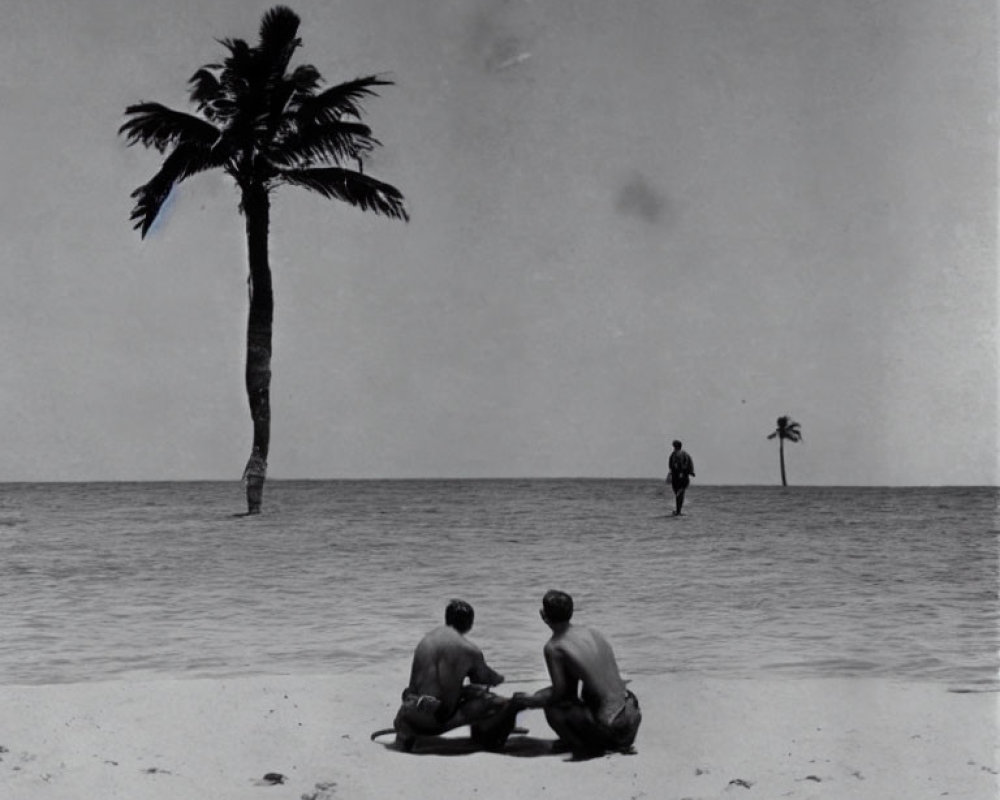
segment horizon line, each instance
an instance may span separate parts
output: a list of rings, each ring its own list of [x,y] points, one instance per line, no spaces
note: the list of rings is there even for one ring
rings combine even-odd
[[[399,482],[450,482],[587,481],[655,482],[661,484],[665,481],[660,477],[582,476],[464,476],[426,477],[325,477],[321,478],[269,477],[267,483]],[[783,486],[779,483],[707,483],[699,482],[697,486],[703,488],[781,488],[785,489],[808,488],[884,488],[917,489],[923,488],[988,489],[1000,489],[1000,484],[889,484],[867,483],[852,484],[828,483],[799,483]],[[71,480],[61,479],[34,479],[0,480],[0,485],[29,485],[33,484],[56,485],[136,484],[198,484],[203,483],[226,484],[242,484],[241,479],[223,478],[198,478],[110,479]]]

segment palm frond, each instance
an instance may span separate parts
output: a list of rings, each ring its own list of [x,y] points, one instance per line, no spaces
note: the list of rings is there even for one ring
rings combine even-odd
[[[392,186],[357,172],[336,167],[282,170],[277,176],[285,182],[312,190],[330,199],[336,199],[348,203],[365,211],[370,211],[392,218],[408,221],[409,217],[404,205],[404,199],[400,191]]]
[[[137,200],[130,217],[143,238],[151,227],[171,190],[178,183],[195,174],[224,164],[225,160],[220,152],[191,143],[182,143],[166,158],[161,168],[150,181],[134,190],[130,196]]]
[[[138,142],[148,147],[154,147],[162,153],[168,146],[182,142],[189,142],[208,147],[219,137],[219,131],[215,126],[197,116],[171,109],[158,103],[141,103],[126,107],[125,115],[130,118],[119,128],[118,135],[125,135],[130,146]]]
[[[245,64],[251,54],[251,47],[245,40],[237,38],[225,38],[216,40],[230,52],[230,59],[234,59],[239,64]]]
[[[265,109],[259,113],[260,123],[266,120],[266,124],[262,130],[266,131],[264,141],[272,142],[279,131],[290,127],[288,110],[291,106],[296,89],[289,80],[277,80],[260,99],[267,101]]]
[[[304,96],[309,95],[315,91],[319,86],[322,79],[320,74],[314,65],[299,65],[292,73],[289,79],[294,85],[298,94]]]
[[[259,32],[260,41],[262,45],[273,46],[280,46],[293,40],[297,33],[300,23],[300,19],[296,13],[286,6],[278,5],[265,12],[262,17]]]
[[[393,85],[393,81],[382,78],[376,75],[371,75],[343,83],[327,89],[303,102],[299,114],[301,123],[336,121],[345,116],[361,117],[363,112],[360,101],[367,97],[377,96],[377,91],[372,87]]]
[[[296,36],[301,20],[290,8],[278,5],[263,14],[259,32],[259,45],[257,49],[264,60],[272,76],[283,75],[294,52],[301,44],[301,40]]]
[[[141,238],[145,238],[174,185],[172,181],[159,180],[155,178],[132,192],[131,197],[135,198],[136,203],[130,215],[130,219],[133,223],[133,228],[139,230]]]
[[[197,109],[211,119],[214,117],[214,106],[225,97],[218,76],[207,64],[194,73],[188,82],[191,86],[189,94],[190,101],[196,105]]]
[[[199,112],[203,113],[210,121],[224,125],[236,115],[237,105],[233,97],[223,84],[218,74],[222,69],[221,65],[210,64],[201,68],[188,80],[191,85],[190,99],[196,106]]]
[[[220,77],[221,90],[234,99],[244,95],[252,77],[257,72],[253,49],[242,39],[226,39],[217,40],[230,51],[230,55],[223,61]]]
[[[302,103],[312,97],[323,78],[313,65],[300,65],[289,75],[274,76],[269,83],[269,91],[271,98],[270,109],[269,140],[284,137],[299,128],[299,110]]]
[[[358,160],[382,144],[371,135],[371,129],[365,124],[349,122],[333,122],[321,125],[310,126],[304,130],[295,131],[278,144],[269,155],[272,161],[279,165],[289,167],[297,166],[301,167],[323,163],[340,164],[348,160]]]

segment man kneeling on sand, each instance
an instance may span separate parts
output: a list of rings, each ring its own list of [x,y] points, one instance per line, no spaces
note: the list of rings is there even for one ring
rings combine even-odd
[[[503,683],[504,677],[489,667],[480,648],[464,637],[475,621],[473,607],[462,600],[451,600],[446,607],[445,624],[436,628],[423,637],[415,649],[409,684],[402,694],[402,704],[393,723],[398,747],[405,751],[411,751],[418,735],[437,735],[461,726],[471,725],[471,738],[479,746],[493,750],[502,749],[515,724],[517,712],[524,708],[524,704],[492,693],[488,688]]]
[[[552,685],[528,696],[516,693],[512,699],[531,708],[544,708],[547,722],[573,754],[574,758],[591,758],[609,751],[630,752],[642,718],[637,698],[626,686],[620,675],[612,647],[597,630],[571,624],[574,600],[564,592],[553,590],[545,593],[540,616],[553,632],[543,650]]]

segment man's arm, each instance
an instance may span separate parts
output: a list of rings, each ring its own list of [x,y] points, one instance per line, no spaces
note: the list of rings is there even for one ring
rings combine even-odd
[[[554,645],[546,644],[544,651],[546,665],[553,684],[525,698],[529,707],[538,708],[549,706],[576,697],[577,681],[571,678],[568,672],[564,654]]]
[[[486,664],[484,654],[476,648],[473,658],[473,662],[468,674],[471,681],[489,686],[494,686],[498,685],[504,681],[504,676],[491,668]]]

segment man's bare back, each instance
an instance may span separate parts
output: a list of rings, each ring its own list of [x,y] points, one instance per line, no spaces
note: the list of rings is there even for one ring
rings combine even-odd
[[[602,634],[593,629],[580,626],[570,626],[560,634],[554,634],[546,644],[543,650],[550,673],[553,677],[554,701],[569,699],[576,696],[577,683],[581,684],[579,696],[602,722],[610,722],[623,706],[626,698],[626,686],[621,676],[612,648]],[[560,676],[558,690],[556,674]]]
[[[451,716],[457,708],[465,677],[471,682],[493,687],[503,682],[503,676],[488,667],[481,649],[452,627],[442,625],[429,632],[416,647],[412,664],[409,688],[414,694],[433,696],[442,702],[442,716]]]

